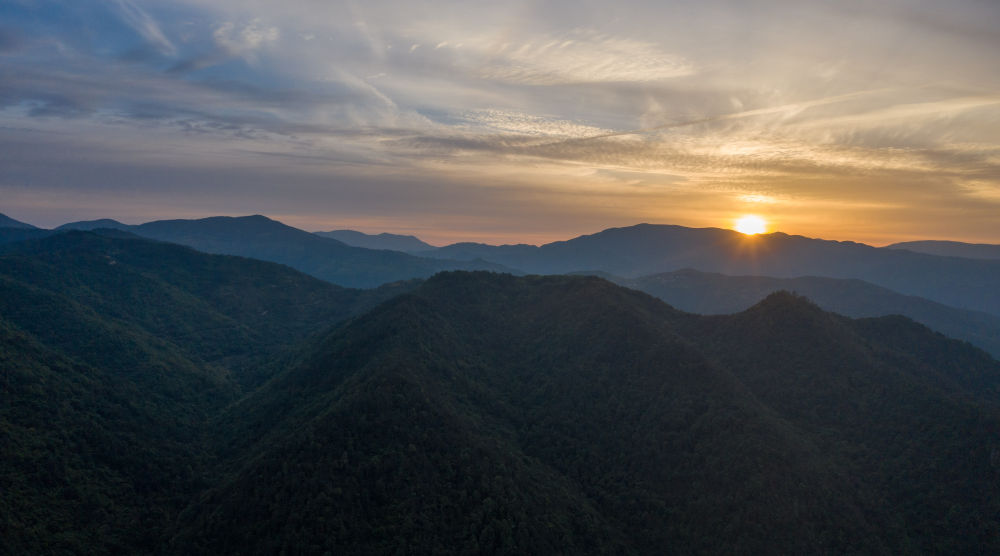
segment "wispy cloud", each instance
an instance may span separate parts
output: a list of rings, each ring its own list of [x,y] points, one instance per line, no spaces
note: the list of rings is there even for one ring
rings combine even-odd
[[[129,25],[162,53],[168,55],[175,55],[177,50],[173,43],[168,39],[156,21],[145,11],[138,6],[131,0],[113,0],[123,21]]]
[[[254,60],[259,49],[277,41],[280,35],[277,27],[265,25],[257,18],[248,23],[238,27],[234,22],[225,22],[218,26],[213,33],[213,37],[218,45],[231,55],[238,56],[248,60]]]
[[[561,36],[538,36],[529,41],[510,43],[469,39],[461,41],[455,48],[473,48],[477,59],[481,60],[478,75],[487,79],[535,85],[612,82],[640,82],[657,81],[691,75],[694,71],[693,64],[679,55],[667,53],[653,43],[606,35],[594,32],[577,31]]]
[[[285,212],[337,205],[340,215],[363,210],[372,218],[403,218],[407,209],[446,219],[442,207],[487,218],[478,201],[506,209],[505,217],[526,226],[528,213],[552,227],[558,222],[601,226],[659,219],[694,224],[749,206],[783,215],[786,223],[823,222],[842,236],[861,226],[851,209],[899,227],[953,209],[977,215],[1000,210],[1000,78],[988,53],[1000,50],[1000,35],[986,23],[1000,17],[995,4],[961,0],[944,8],[927,0],[892,0],[875,5],[854,0],[837,3],[768,0],[747,4],[709,0],[693,5],[632,0],[614,4],[590,0],[519,4],[385,3],[225,0],[74,2],[41,0],[0,5],[0,122],[9,145],[17,144],[14,129],[52,132],[31,140],[35,148],[0,152],[0,195],[26,183],[59,189],[59,176],[84,188],[82,175],[136,183],[144,171],[173,178],[156,182],[165,196],[184,179],[194,184],[228,183],[261,213],[278,197],[290,199]],[[983,236],[992,233],[985,216],[950,219],[954,235]],[[83,151],[100,166],[50,153]],[[283,194],[267,194],[268,183]]]

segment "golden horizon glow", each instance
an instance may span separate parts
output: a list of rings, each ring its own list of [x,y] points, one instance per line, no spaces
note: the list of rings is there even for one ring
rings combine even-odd
[[[611,9],[607,2],[486,3],[422,2],[274,2],[123,0],[116,2],[77,2],[80,18],[25,2],[4,2],[0,46],[4,72],[0,130],[0,170],[0,212],[43,227],[109,217],[130,222],[261,213],[301,227],[413,234],[430,242],[545,243],[642,223],[735,229],[737,218],[753,214],[766,218],[766,231],[877,245],[922,238],[1000,244],[1000,73],[988,52],[1000,51],[1000,36],[989,23],[1000,20],[1000,2],[835,2],[772,0],[767,8],[740,2],[677,3],[624,0]],[[921,37],[900,50],[899,37]]]
[[[755,215],[744,215],[736,220],[735,223],[734,229],[739,232],[748,235],[754,235],[767,232],[767,221],[762,217]]]

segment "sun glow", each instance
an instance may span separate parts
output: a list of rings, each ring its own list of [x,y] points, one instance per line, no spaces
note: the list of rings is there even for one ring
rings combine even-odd
[[[762,217],[755,215],[744,215],[736,220],[734,228],[737,231],[747,235],[753,235],[767,232],[767,222]]]

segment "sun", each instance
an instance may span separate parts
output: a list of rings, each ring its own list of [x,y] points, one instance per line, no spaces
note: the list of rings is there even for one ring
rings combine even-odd
[[[744,215],[736,220],[734,228],[737,231],[747,235],[753,235],[767,232],[767,224],[766,220],[759,216],[755,215]]]

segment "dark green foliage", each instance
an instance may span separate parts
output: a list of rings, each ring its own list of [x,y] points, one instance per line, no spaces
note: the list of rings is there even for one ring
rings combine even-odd
[[[207,256],[185,247],[140,239],[134,236],[109,237],[103,233],[68,232],[40,241],[7,245],[0,253],[0,275],[10,278],[11,287],[37,289],[36,294],[10,292],[0,300],[4,315],[26,314],[25,326],[35,334],[47,335],[55,341],[73,341],[86,335],[53,327],[69,326],[69,320],[59,317],[61,309],[54,307],[48,315],[37,314],[54,303],[27,302],[30,295],[49,296],[80,305],[105,319],[120,321],[122,325],[151,334],[200,362],[225,365],[237,370],[248,365],[248,361],[305,338],[317,329],[339,321],[396,293],[395,286],[369,291],[345,289],[309,277],[282,266],[246,258],[226,256]],[[237,376],[242,383],[247,377]]]
[[[982,352],[939,336],[905,319],[851,320],[829,314],[792,295],[778,295],[740,316],[707,318],[680,313],[647,296],[592,278],[443,274],[319,340],[309,356],[228,411],[220,428],[229,475],[184,513],[173,547],[185,553],[270,553],[281,549],[339,553],[429,552],[752,553],[991,551],[1000,547],[988,533],[997,523],[996,449],[998,364]]]
[[[0,554],[115,553],[152,550],[163,536],[169,517],[184,505],[191,494],[205,487],[195,470],[203,467],[206,451],[201,441],[201,426],[208,410],[231,398],[230,390],[191,372],[190,364],[125,340],[119,354],[100,365],[90,365],[49,348],[7,322],[0,319],[0,445],[3,455],[0,465]],[[137,368],[118,367],[130,363],[143,365]]]
[[[192,496],[205,488],[204,474],[212,457],[203,438],[209,418],[268,375],[270,359],[308,335],[394,294],[397,288],[362,291],[339,288],[278,265],[234,257],[205,255],[184,247],[133,238],[111,238],[90,233],[72,232],[41,240],[5,245],[0,256],[0,509],[0,553],[20,554],[65,553],[117,553],[154,550],[166,537],[165,528]]]
[[[737,315],[705,317],[680,312],[649,296],[593,277],[516,277],[486,273],[451,273],[363,292],[338,288],[281,266],[122,236],[74,232],[0,248],[0,553],[339,554],[553,553],[558,554],[768,553],[998,553],[1000,517],[1000,364],[968,344],[948,339],[902,317],[855,320],[824,312],[804,299],[782,292]]]

